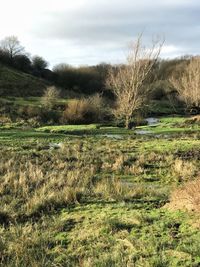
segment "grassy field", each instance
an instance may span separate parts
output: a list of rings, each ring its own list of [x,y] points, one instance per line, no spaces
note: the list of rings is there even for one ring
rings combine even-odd
[[[42,106],[42,97],[0,97],[0,100],[2,103],[13,104],[17,106],[34,106],[38,107]],[[73,99],[61,98],[59,98],[56,102],[56,104],[62,105],[66,105],[69,101],[73,101]]]
[[[198,177],[200,162],[200,138],[199,127],[191,127],[184,124],[186,118],[176,117],[160,118],[156,125],[139,127],[133,130],[98,125],[64,126],[51,126],[35,129],[0,129],[0,147],[1,151],[0,186],[1,201],[0,216],[0,261],[2,266],[17,266],[21,267],[34,266],[109,266],[124,266],[149,267],[180,266],[185,267],[200,266],[200,220],[199,215],[182,211],[173,211],[165,208],[165,204],[169,202],[170,192],[180,185]],[[144,134],[136,133],[140,129],[152,132]]]
[[[41,127],[35,130],[42,132],[55,133],[76,134],[86,134],[99,135],[108,134],[113,135],[117,137],[116,135],[136,135],[141,134],[150,135],[154,137],[159,137],[160,134],[168,134],[193,133],[199,133],[200,129],[199,125],[185,125],[184,122],[189,118],[179,117],[162,117],[157,119],[157,123],[150,125],[139,126],[133,129],[129,130],[122,128],[111,126],[107,126],[99,124],[81,125],[69,125],[47,126]]]

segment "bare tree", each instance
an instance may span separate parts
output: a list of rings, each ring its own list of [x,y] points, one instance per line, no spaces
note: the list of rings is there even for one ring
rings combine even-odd
[[[24,52],[24,47],[22,46],[21,45],[17,37],[15,36],[9,36],[7,37],[1,41],[1,46],[2,50],[6,52],[9,56],[11,60],[16,56],[18,55],[22,55]]]
[[[150,75],[155,63],[159,56],[164,41],[156,40],[158,41],[153,41],[152,45],[149,49],[142,44],[142,34],[140,34],[136,40],[131,46],[126,60],[126,64],[110,68],[107,79],[106,84],[113,92],[116,97],[117,103],[116,110],[115,108],[114,113],[115,117],[124,120],[126,129],[130,128],[130,122],[133,115],[136,110],[140,109],[144,102],[147,96],[148,86],[146,88],[144,85]]]
[[[199,109],[200,107],[200,57],[193,57],[190,61],[188,65],[186,65],[184,71],[180,73],[177,73],[171,76],[170,81],[173,86],[177,91],[181,98],[186,104],[187,108],[192,108]]]

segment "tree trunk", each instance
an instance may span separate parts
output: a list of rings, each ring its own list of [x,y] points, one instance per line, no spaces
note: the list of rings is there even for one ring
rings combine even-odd
[[[126,129],[130,129],[131,128],[130,125],[130,117],[128,116],[126,116],[125,123],[125,127]]]

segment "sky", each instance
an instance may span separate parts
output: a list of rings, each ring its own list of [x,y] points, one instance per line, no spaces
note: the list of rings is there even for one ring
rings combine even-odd
[[[91,65],[104,62],[111,63],[119,63],[124,61],[127,49],[129,43],[134,41],[141,32],[143,32],[143,42],[147,47],[151,45],[152,39],[156,36],[164,37],[165,41],[162,51],[161,57],[166,58],[171,58],[183,55],[193,55],[200,54],[200,0],[88,0],[0,0],[0,39],[13,35],[17,36],[21,43],[31,55],[39,55],[45,58],[49,63],[51,67],[60,63],[64,63],[76,66],[83,65]]]

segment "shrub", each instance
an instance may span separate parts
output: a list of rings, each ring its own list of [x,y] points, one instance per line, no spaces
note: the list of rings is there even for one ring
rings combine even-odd
[[[10,117],[6,115],[2,115],[4,114],[0,115],[0,125],[6,124],[7,123],[11,123],[12,122]]]
[[[99,122],[103,120],[106,112],[104,102],[102,98],[99,94],[90,97],[86,99],[86,98],[78,100],[77,99],[72,101],[68,103],[64,112],[63,111],[62,122],[65,123],[70,123],[75,124]]]
[[[47,87],[42,98],[42,105],[47,109],[51,109],[55,106],[56,102],[60,95],[60,91],[54,86],[49,86],[51,87]]]
[[[41,108],[34,106],[27,106],[27,108],[26,113],[28,118],[31,118],[39,116],[41,113]]]
[[[51,110],[46,109],[42,110],[40,114],[39,119],[42,123],[49,123],[47,124],[57,123],[59,122],[60,116],[59,112],[55,111],[57,110]]]
[[[164,88],[165,88],[167,84],[166,83],[166,82],[161,81],[157,81],[153,83],[153,87],[154,86],[151,92],[151,99],[156,100],[160,100],[164,98],[165,96],[166,98],[166,93]]]
[[[27,116],[27,106],[20,106],[16,109],[16,113],[17,117],[24,118]]]
[[[41,126],[41,121],[39,117],[31,117],[33,118],[29,118],[27,121],[28,125],[29,125],[35,128]]]
[[[44,123],[46,124],[46,123],[50,124],[51,123],[58,123],[60,118],[60,114],[59,111],[56,110],[43,107],[44,108],[39,107],[29,106],[22,106],[17,109],[17,117],[21,118],[28,122],[28,124],[32,124],[33,122],[33,126],[38,126]]]
[[[87,100],[83,99],[81,100],[74,100],[68,103],[64,112],[63,111],[62,122],[65,123],[83,123],[84,121],[84,119],[88,111],[88,105]]]

